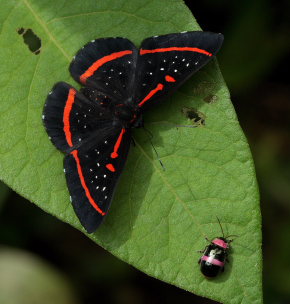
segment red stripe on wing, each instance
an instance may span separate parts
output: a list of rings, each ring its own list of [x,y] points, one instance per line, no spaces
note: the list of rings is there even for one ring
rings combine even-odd
[[[85,191],[86,196],[91,204],[97,212],[103,216],[107,213],[103,212],[96,202],[94,200],[91,195],[89,190],[86,184],[83,174],[80,162],[78,155],[78,151],[76,150],[75,150],[71,152],[71,153],[76,161],[78,174],[80,179],[81,183],[82,186]]]
[[[165,78],[166,81],[169,82],[176,82],[176,81],[172,76],[168,75],[166,75]]]
[[[87,79],[88,78],[94,74],[96,70],[97,70],[103,65],[108,62],[133,53],[134,52],[130,50],[126,50],[124,51],[116,52],[109,55],[103,57],[94,62],[80,77],[80,81],[83,83],[85,83]]]
[[[193,47],[170,47],[168,48],[162,48],[147,50],[149,49],[140,49],[140,55],[142,55],[152,53],[164,52],[173,51],[188,51],[195,52],[207,55],[208,56],[212,56],[212,53],[208,52],[205,50]]]
[[[164,86],[163,84],[159,83],[156,88],[150,91],[149,94],[137,105],[140,107],[154,95],[158,92],[158,91],[163,90]]]
[[[63,122],[64,126],[63,129],[65,134],[66,140],[69,146],[71,147],[73,146],[72,139],[72,135],[70,129],[70,115],[75,98],[76,92],[76,90],[72,88],[69,91],[68,97],[65,105],[63,117]]]
[[[114,149],[112,153],[111,154],[111,158],[116,158],[118,157],[118,153],[117,153],[121,143],[124,132],[125,134],[125,130],[126,129],[122,128],[121,132],[118,138],[114,147]]]
[[[114,164],[108,163],[110,164],[106,164],[106,168],[112,172],[115,172],[116,170],[114,166],[112,165]]]

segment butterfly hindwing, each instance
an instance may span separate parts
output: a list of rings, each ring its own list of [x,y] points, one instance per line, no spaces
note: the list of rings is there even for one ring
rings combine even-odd
[[[116,184],[126,161],[130,145],[131,138],[131,134],[130,130],[122,128],[110,128],[105,130],[95,137],[90,143],[75,150],[65,157],[64,164],[66,179],[72,202],[74,209],[80,221],[88,233],[94,232],[101,223],[106,215],[111,203]]]
[[[140,48],[137,69],[134,100],[140,107],[145,108],[157,102],[156,100],[162,98],[175,90],[189,78],[194,73],[211,60],[220,48],[223,41],[223,35],[209,32],[183,32],[185,33],[170,34],[161,36],[157,36],[145,39],[142,43]]]
[[[136,64],[138,53],[138,51],[132,42],[127,39],[118,37],[116,38],[102,38],[94,40],[84,46],[76,55],[70,66],[70,72],[74,79],[84,85],[98,89],[98,90],[106,93],[113,98],[122,101],[132,94],[134,79],[133,75],[136,69]]]

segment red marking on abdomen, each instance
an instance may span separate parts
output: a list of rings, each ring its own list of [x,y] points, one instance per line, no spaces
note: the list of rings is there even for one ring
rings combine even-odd
[[[112,172],[115,172],[116,170],[114,166],[110,163],[106,165],[106,168]]]
[[[222,267],[224,266],[224,262],[219,261],[219,260],[212,258],[214,257],[208,256],[202,256],[201,260],[204,261],[205,261],[214,265]]]
[[[87,79],[88,78],[93,75],[96,70],[97,70],[103,65],[108,62],[133,53],[134,52],[130,50],[126,50],[124,51],[116,52],[109,55],[103,57],[94,62],[80,77],[80,81],[83,83],[85,83]]]
[[[169,82],[176,82],[176,81],[172,76],[168,75],[166,75],[165,78],[166,81]]]
[[[70,115],[75,98],[76,92],[76,90],[72,88],[69,91],[68,97],[65,105],[63,117],[63,122],[64,126],[63,129],[65,134],[66,140],[69,146],[71,147],[73,146],[72,141],[72,135],[70,129]]]
[[[118,157],[118,153],[117,152],[120,146],[122,139],[124,132],[125,134],[125,130],[123,127],[118,138],[114,147],[114,149],[112,153],[111,154],[111,158],[116,158]]]
[[[212,56],[212,53],[208,52],[205,50],[193,47],[171,47],[167,48],[161,48],[149,50],[140,49],[140,55],[142,55],[150,53],[164,52],[173,51],[188,51],[195,52],[207,55],[208,56]]]
[[[212,243],[216,245],[225,249],[229,248],[228,247],[228,243],[227,243],[224,241],[220,239],[217,238],[213,240]]]
[[[163,89],[164,87],[164,85],[159,83],[156,88],[150,91],[149,94],[137,105],[140,107],[154,95],[159,91]]]
[[[78,155],[78,151],[77,150],[73,150],[71,153],[76,161],[78,174],[80,179],[81,183],[82,186],[85,191],[86,196],[91,204],[97,212],[103,216],[106,214],[106,213],[102,211],[98,205],[94,200],[91,195],[89,190],[86,184],[83,174],[80,162]]]

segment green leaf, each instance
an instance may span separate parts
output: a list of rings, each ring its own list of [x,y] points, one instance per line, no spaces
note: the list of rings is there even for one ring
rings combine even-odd
[[[146,127],[154,134],[153,142],[166,169],[162,169],[151,146],[146,133],[141,129],[135,130],[136,147],[132,147],[108,217],[100,229],[89,237],[116,256],[152,276],[197,294],[225,303],[261,303],[261,222],[255,173],[248,145],[240,128],[225,85],[215,59],[199,72],[165,103],[159,105],[145,116]],[[63,155],[52,146],[42,125],[41,116],[45,99],[54,83],[63,80],[75,85],[67,70],[74,53],[87,42],[96,38],[110,36],[126,36],[138,45],[144,38],[154,35],[187,30],[199,30],[198,24],[181,0],[138,1],[134,0],[94,1],[10,0],[2,4],[0,15],[1,28],[0,45],[1,70],[0,77],[1,110],[0,115],[0,176],[8,185],[44,210],[83,231],[71,207],[62,167]],[[197,250],[203,249],[207,243],[203,237],[213,238],[221,234],[216,217],[220,219],[227,234],[235,234],[239,236],[233,243],[229,263],[224,274],[211,281],[206,280],[200,273],[197,262],[200,256]],[[176,128],[169,124],[191,124],[181,111],[184,107],[192,107],[206,115],[205,127],[191,128]],[[38,55],[32,53],[17,32],[19,28],[30,29],[40,38],[42,46]]]

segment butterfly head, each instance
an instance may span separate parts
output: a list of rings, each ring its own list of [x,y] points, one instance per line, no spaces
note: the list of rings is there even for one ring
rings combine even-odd
[[[140,121],[140,117],[139,109],[136,107],[131,105],[123,104],[116,104],[118,105],[114,106],[114,112],[113,110],[114,115],[119,122],[121,122],[122,126],[125,127],[139,127],[142,125],[139,125]]]

